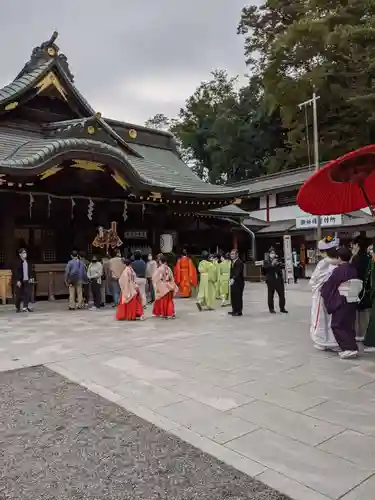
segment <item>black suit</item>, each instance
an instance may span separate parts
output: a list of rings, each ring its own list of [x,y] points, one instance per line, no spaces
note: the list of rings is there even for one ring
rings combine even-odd
[[[28,308],[31,295],[31,290],[32,285],[30,280],[35,280],[35,275],[34,266],[28,261],[26,261],[27,267],[27,279],[25,279],[24,271],[23,266],[24,261],[22,259],[18,259],[14,267],[13,274],[13,285],[15,293],[15,301],[16,309],[20,311],[21,302],[23,302],[23,307]]]
[[[231,300],[233,315],[242,314],[243,306],[244,279],[244,266],[243,262],[239,259],[238,259],[232,263],[230,274],[230,279],[233,280],[233,284],[231,286]]]
[[[276,260],[274,264],[269,260],[265,260],[263,267],[263,271],[268,291],[268,305],[270,312],[274,311],[274,295],[276,291],[279,297],[279,303],[280,311],[285,311],[285,292],[283,274],[283,265]]]

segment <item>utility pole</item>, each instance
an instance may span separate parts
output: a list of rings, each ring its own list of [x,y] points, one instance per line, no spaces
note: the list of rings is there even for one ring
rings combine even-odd
[[[317,101],[320,97],[316,95],[316,93],[314,90],[312,99],[306,101],[299,104],[299,109],[305,108],[308,106],[312,106],[313,112],[313,133],[314,153],[314,157],[315,171],[318,171],[320,167],[319,164],[319,146],[318,129],[317,106]],[[322,235],[321,226],[321,218],[322,217],[318,216],[317,221],[316,235],[317,243],[321,240]]]

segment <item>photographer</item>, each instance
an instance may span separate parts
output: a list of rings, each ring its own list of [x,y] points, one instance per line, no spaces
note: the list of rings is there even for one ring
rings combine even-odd
[[[264,274],[268,292],[268,306],[270,313],[275,314],[274,301],[274,294],[277,293],[279,297],[279,307],[281,313],[289,313],[285,308],[285,292],[283,274],[284,265],[281,261],[273,248],[270,248],[268,257],[263,264],[263,274]]]

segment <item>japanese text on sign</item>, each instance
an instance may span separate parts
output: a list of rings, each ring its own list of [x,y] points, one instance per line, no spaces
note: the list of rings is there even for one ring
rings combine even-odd
[[[303,229],[316,228],[318,224],[318,216],[306,216],[304,217],[300,217],[296,219],[296,229]],[[322,227],[329,227],[340,226],[342,223],[342,215],[332,215],[328,216],[320,216],[321,224]]]

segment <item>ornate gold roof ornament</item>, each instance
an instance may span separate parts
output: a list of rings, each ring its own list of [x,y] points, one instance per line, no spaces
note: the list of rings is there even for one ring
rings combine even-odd
[[[56,174],[57,173],[61,170],[62,170],[62,167],[56,166],[54,166],[50,168],[39,174],[40,179],[43,180],[44,180],[51,176]]]
[[[137,131],[134,129],[130,129],[128,133],[130,138],[132,139],[136,139],[137,137]]]
[[[111,175],[114,180],[125,190],[127,190],[129,186],[129,185],[127,182],[120,174],[117,170],[113,170],[113,172]]]
[[[45,77],[36,84],[35,87],[38,91],[38,94],[42,92],[51,86],[54,86],[59,93],[63,98],[66,102],[67,100],[67,93],[65,89],[55,74],[51,71],[46,74]]]
[[[76,168],[82,169],[88,171],[99,171],[104,172],[104,164],[96,162],[84,160],[74,159],[72,164],[71,167]]]
[[[18,106],[18,102],[14,101],[16,102],[12,102],[6,105],[4,109],[7,111],[13,110],[14,109]]]
[[[48,47],[47,52],[49,56],[54,57],[56,54],[57,53],[55,48],[53,46],[49,46],[51,47]]]
[[[52,59],[56,59],[59,63],[63,69],[69,80],[73,82],[74,77],[70,70],[67,59],[65,55],[59,53],[59,48],[55,42],[58,36],[58,32],[54,31],[52,35],[49,39],[33,49],[31,56],[29,60],[25,65],[21,71],[17,76],[16,79],[20,78],[23,74],[32,72],[41,65],[48,62]]]

